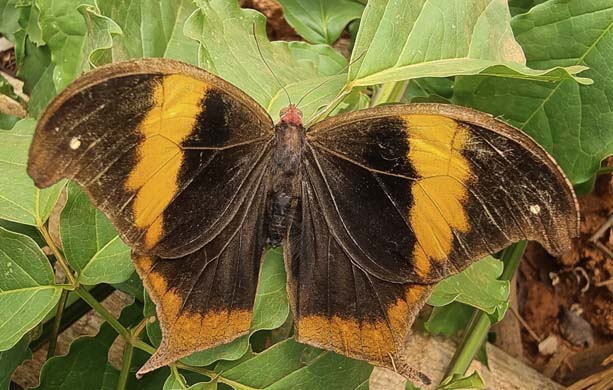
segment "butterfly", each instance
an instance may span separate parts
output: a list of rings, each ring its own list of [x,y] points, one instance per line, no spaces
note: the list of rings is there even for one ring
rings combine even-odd
[[[407,363],[403,351],[412,323],[437,282],[466,268],[475,260],[522,239],[538,240],[552,254],[565,250],[578,231],[577,203],[571,186],[552,158],[528,136],[488,115],[467,108],[438,104],[405,104],[377,107],[331,117],[305,129],[299,109],[292,105],[283,111],[276,125],[264,108],[235,86],[197,67],[166,59],[143,59],[100,67],[82,76],[52,101],[38,123],[29,154],[28,172],[41,189],[67,177],[81,184],[99,209],[110,218],[123,240],[132,247],[134,264],[156,306],[164,337],[158,350],[138,372],[143,374],[199,350],[226,343],[249,332],[261,263],[267,247],[283,246],[289,297],[297,341],[394,369],[409,378],[428,382],[428,378]]]

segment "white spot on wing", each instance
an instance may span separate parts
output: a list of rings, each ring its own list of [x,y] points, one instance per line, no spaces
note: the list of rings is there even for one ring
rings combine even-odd
[[[530,208],[530,212],[533,214],[538,215],[540,213],[541,209],[539,205],[531,205]]]
[[[79,148],[81,146],[81,142],[78,137],[73,137],[70,141],[69,145],[71,149],[75,150]]]

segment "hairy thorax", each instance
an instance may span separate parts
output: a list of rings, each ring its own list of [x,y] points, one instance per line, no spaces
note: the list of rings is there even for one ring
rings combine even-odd
[[[304,144],[305,132],[299,111],[291,105],[288,110],[282,114],[280,121],[275,127],[276,140],[274,154],[271,169],[270,198],[268,209],[267,243],[272,246],[280,246],[286,233],[293,209],[297,203],[300,179],[300,162]]]

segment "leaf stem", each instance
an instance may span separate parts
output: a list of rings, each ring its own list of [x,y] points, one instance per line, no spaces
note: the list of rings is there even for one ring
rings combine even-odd
[[[455,374],[463,376],[465,375],[474,357],[481,347],[486,339],[487,334],[492,324],[490,318],[487,313],[475,309],[473,315],[465,333],[447,370],[445,377],[451,376]],[[499,280],[511,281],[519,265],[521,258],[526,247],[526,241],[521,241],[506,248],[501,255],[501,259],[504,264],[504,268]]]
[[[408,86],[409,80],[406,80],[398,82],[390,82],[382,84],[376,93],[371,101],[371,107],[386,103],[391,103],[400,102],[405,93]]]
[[[47,353],[47,360],[54,356],[57,344],[57,340],[59,335],[61,324],[62,317],[68,296],[70,291],[66,289],[63,289],[60,298],[58,302],[57,307],[56,313],[53,321],[53,325],[49,341]]]
[[[134,347],[130,340],[126,340],[123,353],[122,364],[120,375],[118,380],[117,389],[120,390],[125,390],[126,386],[133,357]]]
[[[39,231],[45,240],[47,244],[53,253],[56,260],[60,265],[66,276],[71,285],[72,285],[76,288],[78,287],[78,283],[74,276],[72,271],[66,262],[62,254],[55,244],[47,229],[45,225],[42,221],[37,221],[37,227]]]
[[[83,287],[79,285],[75,291],[82,299],[108,322],[110,326],[118,332],[118,334],[128,342],[130,342],[131,336],[129,331],[99,302]]]
[[[597,170],[597,175],[599,175],[611,173],[613,172],[613,166],[604,166],[606,167],[602,167]]]

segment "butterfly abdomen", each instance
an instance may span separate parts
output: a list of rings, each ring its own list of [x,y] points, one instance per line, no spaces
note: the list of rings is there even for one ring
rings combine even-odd
[[[270,193],[267,220],[267,243],[273,247],[280,246],[287,231],[292,208],[296,204],[298,184],[300,179],[300,162],[303,149],[305,133],[303,125],[299,122],[286,121],[283,116],[281,120],[275,127],[276,140],[274,153],[271,165],[270,178]]]

